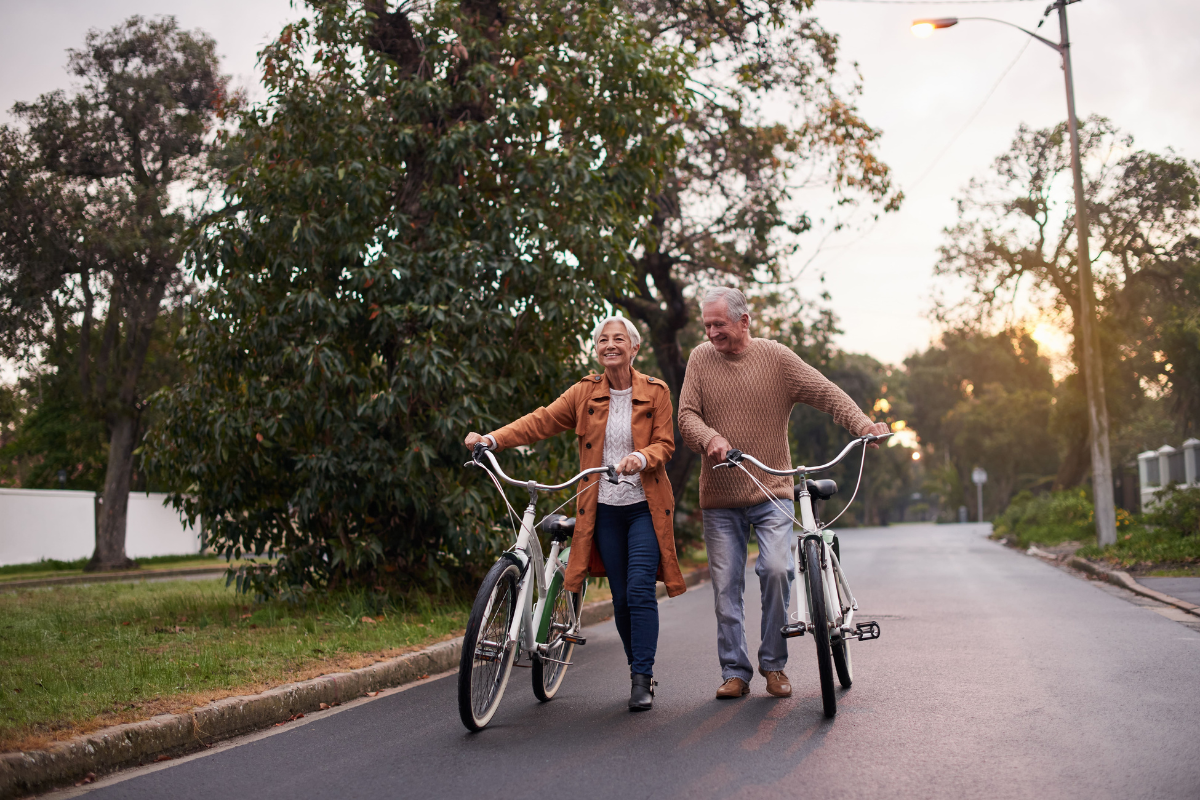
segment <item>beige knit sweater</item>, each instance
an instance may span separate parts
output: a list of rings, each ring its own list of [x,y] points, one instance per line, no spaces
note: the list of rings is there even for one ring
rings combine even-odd
[[[734,446],[776,469],[791,469],[788,427],[791,409],[795,403],[804,403],[832,415],[835,421],[857,436],[872,424],[847,394],[785,346],[772,340],[752,338],[748,347],[739,355],[721,354],[708,341],[695,348],[689,358],[680,400],[678,422],[682,437],[689,448],[701,454],[700,508],[741,508],[767,501],[762,491],[739,469],[712,470],[714,464],[705,453],[710,440],[719,434]],[[792,499],[794,480],[758,472],[755,476],[779,498]]]

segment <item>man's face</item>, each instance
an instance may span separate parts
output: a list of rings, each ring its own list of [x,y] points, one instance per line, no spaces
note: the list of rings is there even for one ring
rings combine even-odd
[[[702,310],[702,319],[708,339],[720,353],[736,353],[744,349],[749,339],[749,318],[745,314],[736,323],[730,320],[725,301],[721,300],[705,305]]]

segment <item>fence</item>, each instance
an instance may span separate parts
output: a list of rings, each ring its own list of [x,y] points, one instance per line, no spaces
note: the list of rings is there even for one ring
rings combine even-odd
[[[1138,455],[1138,472],[1142,509],[1149,509],[1155,502],[1154,493],[1164,486],[1172,483],[1182,486],[1194,486],[1200,484],[1200,471],[1197,459],[1200,455],[1200,440],[1193,438],[1184,441],[1180,450],[1165,444],[1157,450],[1144,452]]]
[[[87,491],[0,489],[0,565],[28,563],[43,559],[72,560],[91,556],[95,547],[96,494]],[[186,529],[174,510],[163,506],[164,494],[131,493],[129,497],[126,540],[126,554],[133,558],[163,555],[180,555],[200,552],[199,529]]]

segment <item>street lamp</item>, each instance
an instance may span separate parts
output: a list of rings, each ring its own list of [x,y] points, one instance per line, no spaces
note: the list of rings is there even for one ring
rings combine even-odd
[[[1099,355],[1099,345],[1093,318],[1095,298],[1088,243],[1088,223],[1079,152],[1078,128],[1075,107],[1066,6],[1080,0],[1055,0],[1045,11],[1057,10],[1060,24],[1060,42],[1056,43],[1033,32],[1003,20],[981,17],[926,19],[914,20],[912,27],[914,35],[927,36],[937,29],[951,27],[962,21],[991,21],[1014,27],[1057,51],[1061,56],[1065,80],[1076,211],[1077,263],[1080,279],[1080,300],[1079,319],[1082,336],[1083,364],[1089,417],[1096,529],[1100,546],[1116,544],[1116,528],[1106,396]]]

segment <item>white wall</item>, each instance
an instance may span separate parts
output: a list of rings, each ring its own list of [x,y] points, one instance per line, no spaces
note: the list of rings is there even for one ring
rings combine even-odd
[[[94,493],[84,491],[0,489],[0,565],[27,563],[44,559],[71,560],[92,556],[95,544]],[[200,552],[199,530],[185,529],[174,510],[163,506],[164,494],[131,493],[128,506],[126,554],[134,558],[161,555],[180,555]]]

